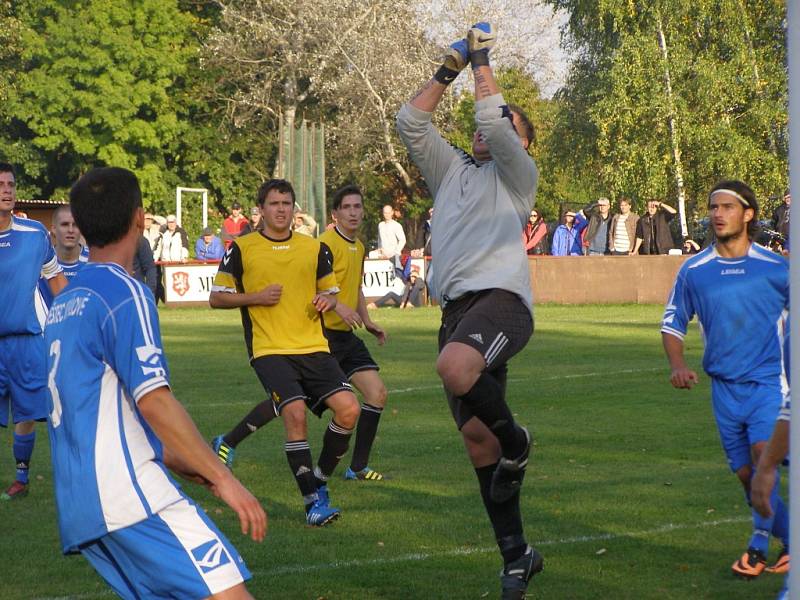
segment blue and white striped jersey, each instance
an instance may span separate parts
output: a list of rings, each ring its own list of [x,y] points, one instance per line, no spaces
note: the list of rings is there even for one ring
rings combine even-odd
[[[137,402],[149,392],[168,385],[168,370],[161,343],[159,324],[153,297],[148,288],[132,278],[118,264],[88,263],[55,299],[48,314],[45,335],[48,360],[50,399],[49,429],[60,532],[64,552],[75,551],[79,545],[143,520],[184,497],[163,466],[162,444],[138,411]]]
[[[43,225],[36,221],[12,216],[11,228],[0,234],[0,327],[0,336],[27,334],[41,334],[47,309],[38,287],[40,277],[50,279],[58,274],[61,270],[52,247],[49,234]]]
[[[783,352],[789,305],[789,273],[788,260],[752,242],[746,256],[730,259],[721,257],[713,246],[685,261],[678,273],[663,316],[661,332],[683,339],[689,322],[697,314],[705,347],[702,367],[712,377],[739,383],[748,382],[779,383],[788,391]]]

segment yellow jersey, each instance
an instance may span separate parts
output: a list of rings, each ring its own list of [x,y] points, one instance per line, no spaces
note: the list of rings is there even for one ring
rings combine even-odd
[[[319,240],[329,248],[333,257],[333,268],[339,288],[338,300],[354,310],[358,308],[359,293],[362,285],[365,250],[363,243],[357,239],[351,240],[341,233],[336,227],[320,235]],[[350,331],[351,329],[335,312],[331,311],[323,315],[325,328],[342,331]]]
[[[274,240],[258,231],[236,238],[224,255],[213,283],[212,291],[247,293],[257,292],[272,284],[283,285],[279,302],[272,306],[246,306],[241,309],[246,345],[251,360],[266,355],[295,355],[329,351],[319,314],[311,302],[319,291],[337,292],[337,283],[333,270],[331,253],[328,247],[315,239],[304,235],[291,235],[285,240]]]

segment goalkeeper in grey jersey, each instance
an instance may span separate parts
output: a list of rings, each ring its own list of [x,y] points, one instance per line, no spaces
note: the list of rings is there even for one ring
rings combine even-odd
[[[527,257],[520,236],[533,206],[538,178],[537,166],[526,151],[534,136],[532,124],[519,108],[505,103],[496,83],[487,57],[496,37],[489,23],[477,23],[463,39],[449,47],[443,66],[398,113],[397,128],[412,158],[422,173],[435,202],[431,230],[432,259],[431,292],[443,307],[437,368],[445,388],[452,413],[478,478],[482,497],[504,561],[501,579],[504,599],[524,599],[529,579],[544,566],[542,558],[524,539],[520,510],[519,495],[531,445],[530,433],[516,423],[505,400],[506,362],[524,348],[533,331],[532,299]],[[475,78],[476,126],[472,156],[450,145],[434,128],[430,118],[447,88],[469,61]]]

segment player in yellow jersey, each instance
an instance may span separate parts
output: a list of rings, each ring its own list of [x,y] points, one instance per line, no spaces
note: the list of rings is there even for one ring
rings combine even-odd
[[[293,235],[291,230],[295,197],[291,183],[280,179],[273,179],[263,183],[258,192],[257,201],[262,213],[264,228],[236,239],[225,253],[214,281],[209,301],[213,308],[240,308],[250,361],[272,404],[270,410],[282,417],[286,434],[285,453],[306,505],[306,517],[309,525],[324,526],[339,517],[339,509],[330,507],[327,483],[340,459],[346,452],[359,415],[359,405],[350,385],[330,352],[322,327],[320,314],[335,309],[338,289],[329,248],[309,236]],[[333,411],[333,417],[324,435],[322,450],[315,468],[312,463],[311,451],[307,439],[306,406],[320,418],[327,407]],[[215,449],[220,456],[221,440],[220,436],[213,441]],[[247,427],[251,413],[236,428]],[[260,403],[253,412],[264,408],[265,403]]]
[[[345,480],[381,481],[384,475],[368,467],[369,455],[376,436],[380,418],[386,403],[387,393],[384,383],[378,374],[379,369],[362,340],[352,331],[361,326],[377,338],[378,344],[382,345],[386,339],[385,331],[370,319],[362,289],[364,246],[356,236],[364,216],[363,199],[360,189],[354,185],[348,185],[336,191],[333,197],[332,212],[337,226],[321,235],[319,240],[329,247],[332,253],[334,270],[340,290],[336,309],[324,315],[325,334],[328,340],[331,352],[352,384],[362,393],[363,400],[350,467],[345,471]]]

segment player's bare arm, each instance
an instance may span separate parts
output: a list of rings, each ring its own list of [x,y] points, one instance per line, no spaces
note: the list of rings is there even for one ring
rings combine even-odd
[[[316,294],[312,300],[312,303],[318,312],[327,312],[336,308],[338,304],[338,301],[335,293],[329,292],[323,292]]]
[[[681,339],[673,335],[666,333],[662,333],[662,340],[671,370],[670,381],[675,388],[682,389],[691,389],[694,385],[698,383],[698,376],[696,372],[688,367],[684,358],[684,345]]]
[[[468,31],[466,40],[475,83],[475,100],[478,101],[493,95],[500,93],[491,68],[489,64],[488,55],[496,40],[496,33],[490,24],[481,22],[476,24]]]
[[[374,323],[370,317],[363,291],[359,290],[358,311],[366,330],[376,338],[379,345],[384,345],[387,339],[386,332],[381,327]]]
[[[167,451],[165,455],[165,463],[168,467],[175,466],[180,473],[196,480],[198,477],[209,482],[215,494],[233,509],[239,517],[242,533],[249,534],[254,541],[262,541],[266,533],[267,525],[267,515],[256,499],[232,474],[217,458],[203,439],[189,415],[167,387],[162,387],[148,393],[139,400],[138,407],[142,415],[158,436]]]
[[[781,420],[776,423],[775,428],[771,437],[763,451],[759,460],[755,475],[751,483],[751,500],[754,508],[764,517],[770,517],[773,513],[771,506],[770,496],[775,484],[777,469],[789,452],[789,436],[790,426],[789,421]]]
[[[342,302],[337,302],[334,312],[342,319],[342,321],[352,328],[358,328],[364,325],[363,317],[355,310],[351,308]]]
[[[56,296],[60,291],[64,289],[68,283],[66,277],[62,274],[64,273],[60,273],[54,277],[50,278],[47,282],[50,289],[53,295]]]
[[[465,67],[469,58],[465,39],[452,44],[446,51],[442,65],[432,78],[421,87],[411,99],[410,104],[415,107],[426,112],[433,112],[441,100],[447,87]]]
[[[212,308],[238,308],[246,306],[272,306],[278,304],[282,294],[283,286],[280,284],[270,284],[258,292],[240,293],[236,293],[217,291],[211,291],[209,298],[209,303]]]

